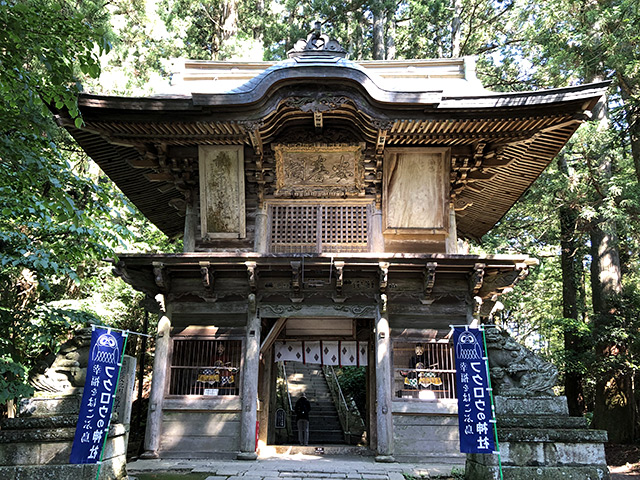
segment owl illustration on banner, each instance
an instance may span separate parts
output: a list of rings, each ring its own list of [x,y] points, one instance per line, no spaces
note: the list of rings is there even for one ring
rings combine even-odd
[[[117,364],[120,357],[118,344],[116,338],[108,332],[99,336],[94,346],[92,353],[92,357],[93,361],[102,363],[113,364]]]
[[[464,331],[459,335],[456,347],[456,355],[458,359],[465,360],[482,360],[482,349],[476,337],[472,332]]]

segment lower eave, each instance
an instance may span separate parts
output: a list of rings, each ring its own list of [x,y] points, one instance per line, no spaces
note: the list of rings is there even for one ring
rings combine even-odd
[[[336,279],[363,276],[379,279],[378,294],[385,293],[387,279],[400,278],[405,275],[424,279],[426,290],[431,277],[431,289],[442,273],[469,280],[473,294],[485,298],[489,298],[512,286],[528,274],[528,268],[538,264],[537,260],[525,255],[477,255],[443,254],[342,254],[297,255],[247,253],[230,255],[225,252],[206,253],[158,254],[121,254],[117,260],[110,260],[114,265],[114,274],[121,277],[136,289],[151,295],[172,293],[172,278],[196,278],[212,289],[215,282],[224,282],[226,278],[242,279],[243,288],[237,294],[246,296],[249,292],[260,294],[260,283],[270,278],[291,278],[291,285],[298,283],[298,290],[305,291],[305,277],[308,282],[315,277]]]

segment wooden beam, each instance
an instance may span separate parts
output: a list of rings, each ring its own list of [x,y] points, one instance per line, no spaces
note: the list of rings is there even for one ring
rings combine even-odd
[[[276,322],[267,335],[262,343],[260,347],[260,355],[262,356],[264,352],[270,348],[273,344],[284,327],[286,323],[287,319],[286,317],[280,317]]]
[[[151,182],[169,182],[174,180],[174,178],[172,174],[168,173],[145,173],[144,176]]]
[[[148,156],[132,159],[130,159],[127,161],[131,167],[136,169],[149,168],[158,168],[159,164],[156,158],[152,158]]]

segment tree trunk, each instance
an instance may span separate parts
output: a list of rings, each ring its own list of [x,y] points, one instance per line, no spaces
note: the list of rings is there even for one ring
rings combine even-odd
[[[579,216],[576,210],[563,204],[559,209],[560,227],[562,286],[563,284],[563,317],[573,319],[577,323],[581,316],[583,302],[580,293],[580,287],[582,264],[580,257],[576,254],[578,247],[578,243],[575,237],[576,231],[576,222]],[[585,402],[583,390],[583,375],[571,364],[574,362],[566,362],[564,384],[570,416],[582,416],[585,411]],[[584,339],[574,327],[564,328],[564,346],[567,356],[570,360],[582,357],[588,347]],[[564,155],[559,155],[558,160],[559,171],[566,177],[570,176]]]
[[[394,60],[396,55],[395,34],[396,23],[394,17],[394,12],[390,10],[387,13],[387,21],[386,44],[386,60]]]
[[[594,222],[590,233],[592,261],[591,268],[592,300],[594,312],[594,330],[597,339],[595,352],[601,366],[613,357],[627,354],[626,347],[611,340],[609,329],[619,327],[625,328],[625,325],[617,325],[619,312],[616,305],[622,290],[620,261],[617,243],[616,223],[601,217]],[[632,373],[623,367],[614,366],[598,376],[596,382],[593,427],[607,430],[610,443],[629,443],[633,442],[634,422],[634,407]],[[606,185],[611,176],[611,158],[605,152],[600,156],[598,168],[601,176],[597,179],[601,185]]]
[[[460,57],[461,50],[461,22],[462,4],[462,0],[454,0],[454,9],[451,26],[451,42],[452,46],[451,53],[452,58]]]
[[[631,146],[631,151],[637,180],[640,185],[640,111],[633,104],[632,93],[628,83],[620,73],[618,76],[621,86],[620,90],[624,105],[624,110],[626,115],[626,119],[629,127],[629,138]]]
[[[381,9],[379,10],[377,9],[371,13],[373,13],[373,60],[384,60],[385,51],[384,32],[384,13]]]

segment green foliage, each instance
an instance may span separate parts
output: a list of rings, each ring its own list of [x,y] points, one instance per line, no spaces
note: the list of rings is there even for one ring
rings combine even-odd
[[[366,418],[366,387],[367,383],[366,376],[366,367],[348,366],[344,366],[336,370],[336,376],[341,389],[346,397],[353,399],[363,419]]]
[[[465,472],[463,468],[456,467],[452,467],[451,472],[451,477],[456,480],[463,480],[465,477]]]
[[[113,257],[113,250],[133,246],[129,226],[133,222],[143,241],[158,244],[159,233],[150,235],[139,214],[52,120],[47,106],[68,110],[72,116],[78,115],[76,99],[82,77],[97,77],[100,72],[99,54],[109,51],[106,19],[102,3],[84,2],[15,0],[0,3],[0,63],[3,73],[0,77],[0,233],[0,357],[3,371],[0,404],[9,399],[28,394],[31,388],[26,385],[26,372],[48,353],[54,353],[59,345],[73,330],[89,321],[101,321],[93,311],[100,310],[77,300],[85,298],[96,276],[107,269],[97,266],[106,257]],[[134,296],[129,288],[127,297]]]
[[[256,57],[256,48],[261,49],[260,41],[267,24],[272,17],[266,5],[256,0],[216,0],[203,3],[189,0],[162,0],[158,5],[158,14],[163,21],[170,36],[163,44],[165,53],[194,59],[211,60],[221,60],[246,56]]]
[[[27,374],[27,369],[24,365],[4,359],[0,357],[0,404],[4,404],[8,401],[17,398],[29,396],[33,393],[33,389],[26,384]]]
[[[79,86],[78,73],[98,77],[100,70],[97,52],[108,51],[109,47],[101,20],[100,5],[84,1],[81,9],[73,3],[62,0],[10,0],[0,2],[0,63],[3,73],[0,79],[0,93],[2,114],[0,118],[0,131],[4,136],[11,130],[31,131],[38,135],[39,131],[31,128],[31,112],[38,108],[42,111],[44,103],[67,108],[74,118],[79,114],[75,97]]]

